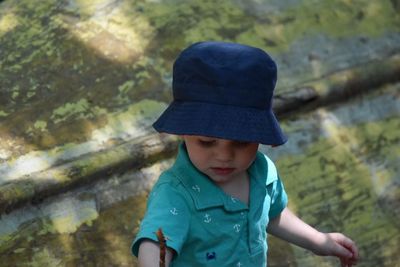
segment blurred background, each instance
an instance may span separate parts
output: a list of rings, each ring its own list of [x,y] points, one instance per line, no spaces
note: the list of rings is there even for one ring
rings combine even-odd
[[[0,266],[136,266],[136,260],[130,253],[130,246],[145,208],[147,195],[160,172],[171,165],[178,142],[175,138],[156,134],[150,126],[171,100],[171,77],[172,63],[180,51],[191,43],[205,40],[232,41],[259,47],[271,54],[278,64],[279,79],[274,100],[274,108],[289,139],[288,143],[278,148],[261,147],[276,163],[289,195],[289,206],[303,219],[322,231],[341,231],[358,242],[361,256],[360,267],[373,266],[393,267],[400,266],[400,131],[400,0],[217,0],[1,0],[0,5]],[[309,252],[270,237],[269,266],[340,266],[335,259],[315,256]]]

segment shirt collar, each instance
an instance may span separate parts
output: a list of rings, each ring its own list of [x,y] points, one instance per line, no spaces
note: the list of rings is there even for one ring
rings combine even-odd
[[[198,210],[221,206],[222,206],[228,211],[236,211],[247,210],[248,208],[244,203],[226,194],[217,186],[204,174],[199,171],[192,163],[189,158],[185,144],[180,144],[177,158],[175,163],[171,169],[177,178],[183,185],[189,193],[194,201],[195,206]],[[258,151],[257,157],[249,169],[251,191],[251,195],[260,195],[254,191],[258,191],[257,188],[262,188],[262,191],[265,197],[265,184],[267,175],[262,175],[267,171],[255,162],[258,162],[261,156],[265,162],[264,155]]]

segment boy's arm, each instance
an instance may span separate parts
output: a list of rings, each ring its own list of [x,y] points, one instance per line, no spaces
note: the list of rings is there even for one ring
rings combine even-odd
[[[138,259],[138,266],[141,267],[159,267],[160,265],[160,248],[158,243],[148,239],[144,239],[146,240],[141,241],[139,248]],[[167,247],[165,257],[165,266],[168,267],[171,261],[173,256],[173,252],[171,249]]]
[[[339,258],[343,267],[351,266],[356,264],[358,259],[358,250],[355,244],[352,240],[340,233],[323,233],[318,231],[314,228],[304,222],[295,215],[286,207],[281,213],[281,214],[271,220],[266,231],[271,234],[294,244],[309,250],[318,255],[325,256],[335,256]]]

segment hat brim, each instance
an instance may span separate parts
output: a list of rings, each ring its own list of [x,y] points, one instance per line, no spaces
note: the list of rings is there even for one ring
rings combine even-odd
[[[288,140],[283,133],[275,116],[271,110],[264,110],[253,108],[215,104],[199,102],[177,101],[173,101],[153,125],[158,132],[162,132],[179,135],[196,135],[214,137],[224,139],[248,142],[252,142],[275,146],[283,144]]]

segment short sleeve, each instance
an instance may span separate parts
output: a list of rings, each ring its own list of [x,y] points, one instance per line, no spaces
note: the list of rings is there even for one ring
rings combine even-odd
[[[276,180],[272,183],[267,186],[267,189],[270,193],[271,199],[271,203],[269,213],[269,217],[270,219],[274,218],[280,214],[285,208],[287,206],[288,200],[287,195],[285,191],[284,186],[281,180],[278,175],[278,179]]]
[[[268,193],[271,198],[269,214],[269,218],[271,219],[279,215],[287,205],[288,201],[288,198],[284,188],[284,186],[280,178],[275,165],[271,159],[264,155],[268,165],[268,172],[266,184]]]
[[[145,215],[140,225],[140,228],[132,245],[131,250],[134,255],[138,257],[138,254],[140,243],[143,239],[150,239],[158,243],[156,233],[160,227],[167,239],[167,247],[172,248],[178,254],[179,254],[188,234],[190,219],[190,211],[184,198],[177,188],[167,183],[165,183],[156,185],[149,196],[147,208]]]

